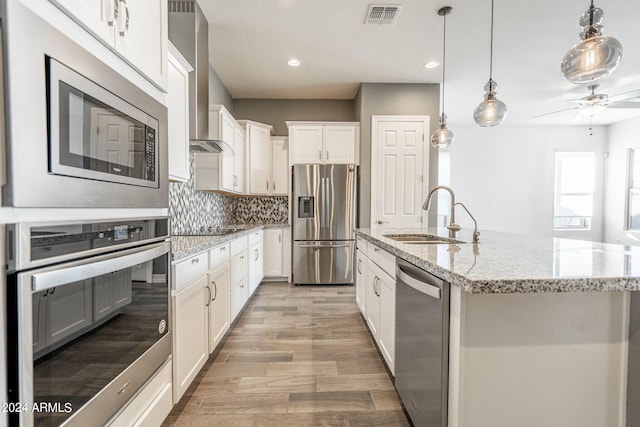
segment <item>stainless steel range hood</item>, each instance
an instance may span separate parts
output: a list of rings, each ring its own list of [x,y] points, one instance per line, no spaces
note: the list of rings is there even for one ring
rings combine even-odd
[[[194,69],[189,73],[189,134],[191,151],[204,152],[222,152],[222,146],[221,141],[210,139],[209,132],[208,102],[209,90],[208,31],[208,22],[201,9],[195,0],[168,0],[168,21],[169,39]]]

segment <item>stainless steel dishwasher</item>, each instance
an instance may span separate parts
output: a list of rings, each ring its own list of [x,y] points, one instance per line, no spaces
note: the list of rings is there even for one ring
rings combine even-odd
[[[448,377],[449,300],[449,283],[405,261],[398,259],[397,264],[396,325],[396,350],[395,387],[415,427],[447,427]]]

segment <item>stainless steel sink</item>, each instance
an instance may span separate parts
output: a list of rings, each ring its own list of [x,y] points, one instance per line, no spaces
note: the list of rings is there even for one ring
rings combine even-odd
[[[424,234],[387,234],[382,236],[401,243],[410,244],[449,244],[464,243],[464,242],[457,240],[434,235]]]

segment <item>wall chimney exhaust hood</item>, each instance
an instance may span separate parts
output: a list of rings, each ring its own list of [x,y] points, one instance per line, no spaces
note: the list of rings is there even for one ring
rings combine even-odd
[[[190,152],[211,153],[218,153],[222,152],[222,145],[225,144],[223,140],[196,140],[190,139],[189,144],[189,148]]]
[[[208,96],[209,92],[208,27],[208,22],[201,9],[195,0],[168,0],[168,21],[169,39],[194,69],[189,74],[189,129],[190,151],[199,152],[221,152],[223,142],[209,138]]]

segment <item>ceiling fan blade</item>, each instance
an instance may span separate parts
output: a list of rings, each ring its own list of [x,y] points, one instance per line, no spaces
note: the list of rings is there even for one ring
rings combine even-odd
[[[625,109],[629,109],[640,108],[640,101],[638,102],[629,102],[619,101],[617,102],[609,103],[608,108]]]
[[[637,98],[640,98],[640,89],[635,90],[622,93],[609,97],[609,101],[613,102],[620,101]]]
[[[583,119],[585,117],[579,112],[577,112],[571,120],[572,123],[577,122]]]
[[[566,111],[575,110],[579,109],[581,107],[570,107],[572,108],[568,108],[551,112],[542,114],[533,117],[536,118],[537,118],[545,116],[562,112]]]

